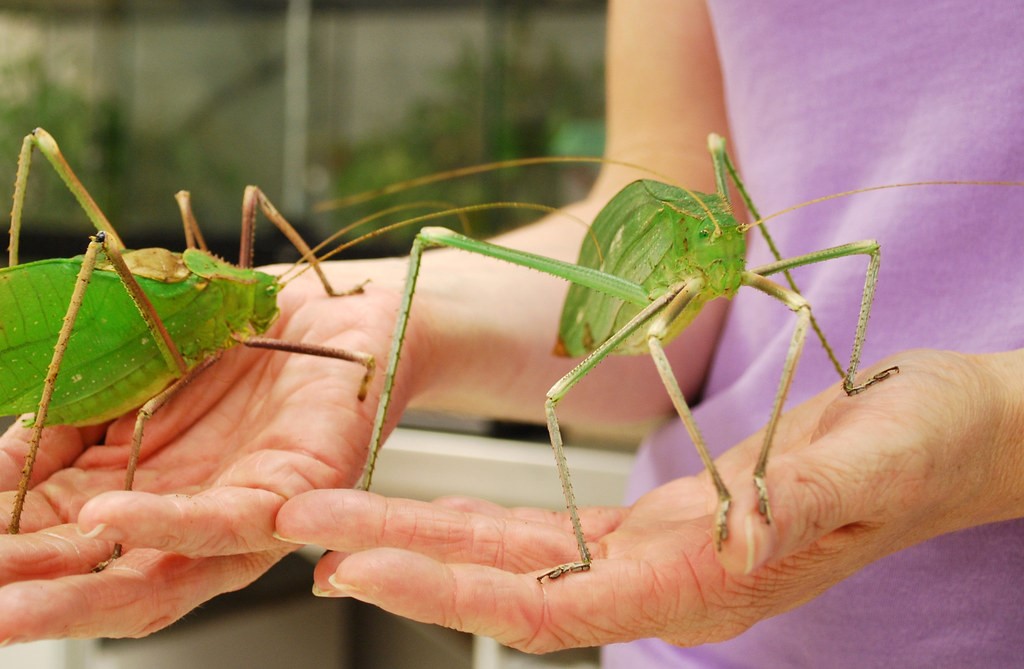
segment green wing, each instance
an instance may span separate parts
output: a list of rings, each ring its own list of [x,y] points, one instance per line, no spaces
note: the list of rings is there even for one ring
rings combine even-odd
[[[168,385],[179,373],[168,368],[138,311],[114,272],[96,271],[91,278],[59,375],[47,422],[51,424],[89,424],[101,422],[140,405]],[[46,372],[81,263],[81,258],[45,260],[0,270],[0,415],[36,412]],[[217,315],[224,307],[224,297],[216,290],[206,290],[207,280],[194,276],[180,282],[168,283],[142,278],[138,280],[190,366],[209,354],[211,347],[223,346]]]
[[[643,286],[649,296],[654,297],[678,281],[675,270],[676,263],[670,261],[680,214],[679,209],[666,203],[666,198],[680,193],[679,189],[643,179],[628,185],[609,202],[596,218],[591,228],[592,233],[583,241],[578,264],[604,271]],[[557,352],[574,357],[587,354],[620,328],[643,307],[573,284],[569,290],[562,314]],[[647,351],[640,344],[627,342],[618,353],[638,353]]]
[[[608,273],[637,285],[653,300],[692,277],[703,276],[708,288],[678,320],[677,329],[683,327],[708,299],[719,296],[728,297],[735,292],[743,265],[745,243],[729,204],[722,196],[699,193],[650,180],[641,180],[628,185],[613,198],[597,216],[582,246],[578,264]],[[573,283],[569,290],[563,310],[556,353],[572,356],[586,355],[627,324],[643,307]],[[644,331],[625,341],[615,352],[622,354],[641,354],[647,351]]]

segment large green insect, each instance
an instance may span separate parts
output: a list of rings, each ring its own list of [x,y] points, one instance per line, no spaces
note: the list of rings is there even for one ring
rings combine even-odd
[[[825,340],[811,315],[810,305],[798,292],[787,272],[792,268],[856,254],[868,255],[869,260],[852,354],[845,371],[825,344],[849,394],[854,394],[898,371],[891,367],[858,386],[854,383],[876,284],[880,255],[876,241],[854,242],[751,269],[745,269],[745,234],[750,226],[737,222],[728,199],[725,174],[729,173],[754,217],[758,215],[725,151],[723,140],[713,134],[709,139],[717,185],[716,194],[699,193],[649,180],[636,181],[619,192],[596,217],[576,265],[479,241],[444,228],[428,227],[418,233],[411,251],[408,273],[361,487],[370,487],[423,253],[428,247],[445,246],[481,254],[545,272],[572,282],[561,318],[557,351],[567,356],[586,356],[548,391],[545,404],[546,418],[565,499],[579,551],[579,560],[555,567],[541,575],[540,579],[590,569],[591,559],[578,516],[555,409],[559,401],[608,354],[651,354],[664,384],[713,481],[719,501],[715,524],[716,546],[727,538],[727,514],[731,497],[714,464],[670,366],[663,346],[688,326],[706,303],[717,298],[731,298],[741,286],[750,286],[781,301],[796,314],[796,322],[753,477],[758,495],[760,512],[769,523],[772,519],[764,477],[773,435],[809,325]],[[780,273],[786,276],[789,288],[765,277]]]
[[[53,138],[41,128],[25,137],[20,155],[11,218],[10,266],[0,269],[0,415],[34,413],[29,446],[8,527],[10,534],[17,534],[43,427],[57,424],[81,426],[101,423],[139,407],[124,489],[131,490],[146,421],[179,390],[232,346],[242,345],[334,358],[362,364],[367,370],[358,397],[363,400],[375,365],[369,354],[262,337],[278,315],[276,296],[283,286],[277,277],[251,269],[256,210],[261,210],[312,263],[329,295],[343,295],[353,291],[335,292],[303,240],[257,187],[247,187],[243,199],[241,259],[238,267],[215,257],[206,250],[185,191],[177,195],[189,248],[181,254],[158,248],[127,250],[104,215],[72,171]],[[18,237],[33,149],[38,149],[52,164],[98,230],[83,256],[18,264]],[[112,558],[121,554],[117,545]]]

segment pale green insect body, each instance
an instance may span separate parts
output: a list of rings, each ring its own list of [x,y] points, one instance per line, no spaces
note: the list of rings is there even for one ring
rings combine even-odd
[[[614,275],[640,285],[651,299],[688,280],[699,279],[703,289],[672,322],[669,338],[674,337],[690,323],[705,303],[717,297],[731,298],[739,288],[744,267],[745,240],[728,202],[721,195],[698,193],[655,181],[641,180],[628,185],[599,214],[592,226],[592,238],[583,243],[577,265]],[[558,354],[576,357],[588,354],[627,324],[648,303],[639,301],[629,302],[575,283],[570,287],[563,310],[557,348]],[[640,355],[649,353],[645,333],[638,332],[614,351],[618,354]]]

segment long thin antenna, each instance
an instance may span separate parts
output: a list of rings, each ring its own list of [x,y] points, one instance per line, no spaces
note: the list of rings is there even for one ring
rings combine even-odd
[[[876,191],[901,188],[928,186],[1012,186],[1019,187],[1024,186],[1024,182],[1018,181],[989,181],[985,180],[963,181],[937,180],[889,184],[872,186],[836,193],[830,195],[808,200],[776,212],[747,224],[741,224],[738,229],[746,231],[769,220],[808,206],[853,195]]]

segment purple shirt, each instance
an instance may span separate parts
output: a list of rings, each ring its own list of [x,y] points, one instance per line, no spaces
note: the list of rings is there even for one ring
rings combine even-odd
[[[784,0],[739,3],[710,0],[726,86],[734,154],[754,201],[764,214],[819,196],[868,185],[933,179],[1024,180],[1024,7],[1016,0],[865,0],[857,3]],[[1024,519],[978,527],[937,538],[877,561],[800,608],[762,622],[733,640],[685,650],[653,639],[605,648],[605,667],[725,667],[1024,666]],[[869,237],[881,241],[882,263],[863,364],[909,348],[932,347],[974,352],[1024,348],[1024,188],[928,187],[864,194],[809,207],[772,221],[770,229],[787,257]],[[696,418],[716,455],[764,426],[792,332],[792,313],[752,290],[744,290],[735,298]],[[845,365],[852,341],[867,260],[859,256],[803,268],[796,279]],[[699,473],[703,466],[677,420],[654,434],[643,446],[631,481],[630,500],[667,480]],[[838,380],[811,332],[786,405],[793,407]],[[749,252],[752,267],[771,259],[757,236]]]

